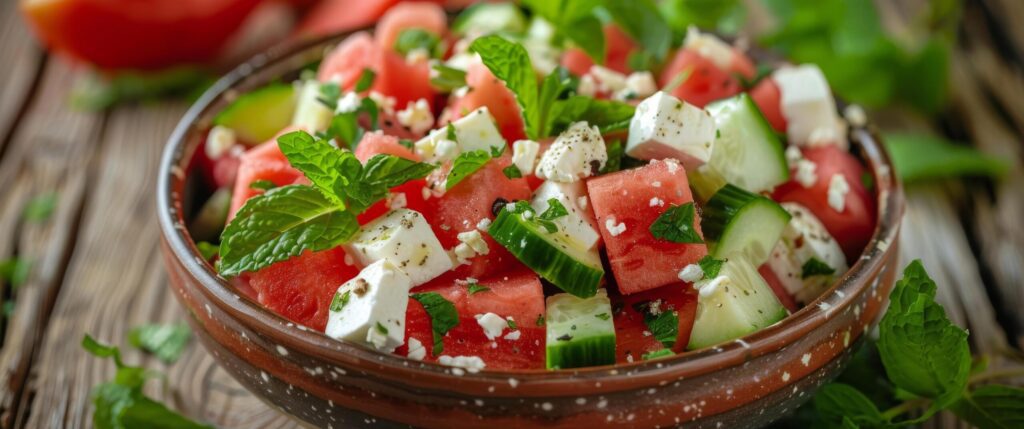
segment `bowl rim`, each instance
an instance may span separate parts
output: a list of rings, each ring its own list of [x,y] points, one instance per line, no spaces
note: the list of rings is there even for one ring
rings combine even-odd
[[[219,79],[190,106],[171,134],[163,151],[158,171],[157,210],[162,239],[177,260],[201,286],[200,291],[213,303],[259,333],[317,359],[339,367],[356,367],[382,377],[429,386],[444,380],[460,380],[447,390],[461,390],[466,385],[485,386],[512,384],[516,395],[570,393],[584,384],[603,393],[624,390],[641,383],[688,378],[743,364],[750,359],[780,350],[826,323],[830,315],[839,314],[870,288],[872,272],[881,277],[880,267],[895,248],[904,205],[902,185],[894,173],[889,155],[875,132],[867,126],[850,127],[850,140],[860,151],[874,179],[877,202],[877,222],[870,240],[861,255],[848,271],[814,301],[777,323],[737,340],[656,360],[563,370],[491,370],[453,375],[450,367],[435,363],[414,361],[401,356],[380,352],[352,343],[332,339],[321,333],[290,321],[239,293],[202,258],[183,224],[180,199],[186,177],[185,168],[192,152],[186,148],[192,132],[200,129],[198,122],[217,100],[261,70],[316,48],[326,49],[363,28],[270,48],[239,65]]]

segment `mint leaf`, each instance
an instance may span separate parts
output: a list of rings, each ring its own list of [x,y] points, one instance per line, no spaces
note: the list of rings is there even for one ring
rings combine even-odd
[[[656,5],[651,0],[635,0],[627,2],[615,0],[608,0],[603,2],[603,6],[609,11],[612,18],[618,23],[621,28],[635,40],[658,61],[665,59],[672,42],[672,30],[661,14]]]
[[[660,308],[660,303],[656,306],[650,301],[644,301],[633,304],[633,308],[643,316],[644,322],[655,339],[662,343],[667,348],[671,348],[675,345],[678,335],[679,319],[677,314],[672,309]]]
[[[443,336],[451,329],[458,325],[459,321],[458,313],[454,305],[441,295],[435,292],[426,292],[424,293],[415,293],[410,295],[412,298],[417,300],[424,308],[431,320],[431,324],[433,336],[433,346],[432,355],[439,356],[443,351]]]
[[[482,149],[473,151],[461,153],[454,161],[445,183],[446,190],[450,190],[464,179],[477,171],[485,165],[491,158],[490,154],[485,150]]]
[[[136,327],[129,332],[128,339],[129,343],[135,347],[153,354],[163,362],[169,364],[176,362],[191,339],[191,330],[187,324],[182,323],[164,325],[154,324],[149,324]]]
[[[549,205],[545,211],[539,215],[539,219],[551,221],[568,215],[568,211],[562,203],[556,198],[551,198],[547,201]]]
[[[467,285],[467,290],[469,295],[473,295],[477,293],[482,292],[490,291],[491,289],[474,282]]]
[[[132,428],[169,429],[212,429],[213,426],[199,423],[189,419],[159,403],[145,396],[139,396],[127,407],[123,411],[120,418],[121,426],[117,427]]]
[[[50,218],[56,207],[58,199],[58,194],[53,192],[49,192],[34,196],[25,207],[23,211],[23,219],[32,222],[43,222]]]
[[[672,205],[667,209],[650,225],[649,230],[654,237],[663,240],[675,243],[703,243],[703,240],[694,228],[695,211],[694,204],[691,202],[680,206]]]
[[[354,87],[354,92],[363,92],[369,90],[372,86],[376,77],[375,73],[372,69],[368,68],[364,68],[361,73],[359,78],[356,83]]]
[[[684,34],[691,24],[703,29],[711,29],[730,34],[737,32],[743,23],[745,9],[742,2],[738,0],[667,0],[660,2],[659,6],[663,16],[668,24],[679,34]]]
[[[394,45],[394,49],[402,55],[406,55],[415,50],[421,49],[427,52],[430,57],[438,57],[442,52],[438,53],[438,48],[441,47],[440,42],[440,38],[435,34],[422,29],[413,27],[401,31],[398,36]]]
[[[351,297],[351,290],[347,290],[342,293],[336,292],[329,306],[329,311],[334,312],[338,312],[342,311],[349,301]]]
[[[890,296],[890,307],[880,322],[878,348],[889,379],[899,388],[934,401],[925,418],[957,401],[964,394],[971,365],[970,351],[967,342],[967,333],[950,322],[941,306],[935,302],[936,285],[928,276],[920,260],[915,260],[904,271],[903,278],[897,282]]]
[[[462,87],[466,86],[466,71],[461,70],[447,66],[442,63],[438,63],[431,66],[432,70],[430,80],[431,86],[442,91],[449,92]]]
[[[698,261],[698,264],[702,270],[705,278],[712,279],[718,276],[721,268],[726,261],[725,259],[717,259],[709,255],[707,255]]]
[[[95,356],[102,358],[107,358],[111,357],[114,359],[115,363],[118,368],[124,367],[119,348],[116,346],[107,345],[99,342],[89,335],[85,334],[82,340],[81,345],[86,351]]]
[[[330,249],[347,241],[360,228],[355,215],[347,211],[312,187],[299,185],[290,185],[271,190],[248,200],[238,212],[222,233],[220,251],[220,275],[233,276],[243,272],[256,270],[298,255],[306,250],[317,251]]]
[[[857,426],[877,427],[882,425],[887,421],[871,400],[853,387],[842,383],[831,383],[821,387],[814,395],[813,404],[823,420],[834,427],[841,425],[845,417]]]
[[[265,179],[262,179],[251,182],[249,186],[250,189],[258,190],[262,190],[264,191],[275,188],[277,186],[273,182]]]
[[[391,155],[377,154],[367,160],[360,176],[359,181],[371,187],[384,190],[382,199],[389,188],[401,185],[411,180],[423,178],[437,167],[427,163],[422,163]]]
[[[515,164],[512,164],[502,170],[503,174],[510,179],[522,178],[523,177],[522,173],[519,169]]]
[[[835,269],[830,266],[819,259],[812,257],[803,264],[801,270],[801,278],[805,279],[809,277],[821,275],[831,275],[835,273]]]
[[[495,35],[489,35],[474,40],[469,49],[479,54],[485,66],[515,94],[517,102],[521,108],[528,137],[535,140],[539,138],[543,124],[538,99],[538,88],[534,70],[528,54],[523,46]]]
[[[219,254],[219,246],[205,241],[201,241],[196,244],[197,250],[199,251],[204,260],[210,261]]]
[[[513,319],[509,318],[510,319],[506,319],[508,328],[514,330],[518,329],[518,325],[517,324]]]
[[[304,131],[295,131],[283,135],[277,139],[280,149],[292,166],[302,172],[322,194],[344,210],[346,204],[345,199],[362,168],[358,159],[350,152],[340,151],[323,140],[317,140]]]
[[[25,283],[30,275],[32,266],[31,262],[23,258],[10,258],[0,262],[0,279],[7,283],[16,289]]]
[[[605,62],[606,54],[606,42],[604,36],[602,22],[595,16],[590,15],[586,16],[581,16],[569,22],[558,28],[563,34],[590,57],[595,63],[602,64]]]
[[[882,138],[895,166],[895,172],[906,182],[910,182],[966,176],[981,176],[1002,177],[1008,172],[1010,164],[1002,159],[987,155],[967,145],[953,143],[942,138],[925,134],[889,133]]]
[[[661,349],[645,353],[642,356],[642,360],[649,360],[654,359],[671,356],[675,354],[671,349],[665,348],[666,349]]]
[[[987,385],[978,388],[965,396],[959,401],[953,404],[952,411],[959,417],[969,423],[980,428],[1008,429],[1024,427],[1024,389],[999,385]]]
[[[555,29],[557,34],[573,42],[598,64],[603,64],[605,60],[605,41],[602,25],[594,13],[594,9],[600,4],[600,0],[524,0],[523,4],[535,14],[550,22]]]
[[[342,91],[338,83],[332,82],[328,82],[320,85],[319,92],[318,101],[333,111],[336,109],[338,102],[342,95]]]
[[[624,155],[624,147],[620,140],[613,140],[608,142],[606,146],[607,157],[608,159],[604,167],[600,172],[600,174],[606,174],[619,171],[621,168],[621,162]]]

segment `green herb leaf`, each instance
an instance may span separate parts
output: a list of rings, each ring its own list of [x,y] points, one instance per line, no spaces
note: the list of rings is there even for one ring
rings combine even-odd
[[[401,185],[411,180],[423,178],[436,168],[434,164],[422,163],[391,155],[377,154],[367,160],[360,176],[360,181],[373,188],[386,191],[393,187]]]
[[[606,145],[606,150],[608,159],[604,167],[600,173],[602,174],[606,174],[618,171],[621,169],[621,162],[624,155],[624,147],[620,140],[613,140]]]
[[[544,220],[552,221],[565,216],[568,216],[568,211],[564,205],[556,198],[550,198],[548,201],[549,206],[544,212],[539,215],[539,219]]]
[[[502,170],[502,171],[506,178],[513,179],[521,178],[523,177],[522,173],[519,169],[515,164],[512,164]]]
[[[182,323],[164,325],[150,324],[135,327],[129,332],[128,341],[133,346],[153,354],[163,362],[169,364],[176,362],[187,345],[191,338],[191,330],[187,324]]]
[[[48,220],[54,211],[56,207],[58,199],[58,194],[51,192],[47,192],[33,197],[28,203],[23,211],[23,219],[30,222],[42,222]]]
[[[680,206],[672,205],[667,209],[650,225],[649,229],[652,235],[656,238],[676,243],[703,243],[703,240],[694,228],[695,211],[694,204],[691,202]]]
[[[957,416],[971,424],[980,428],[1009,429],[1022,427],[1024,423],[1024,389],[1013,387],[997,385],[986,385],[974,390],[953,405],[952,410]]]
[[[598,313],[600,314],[596,314],[595,317],[601,320],[607,321],[608,320],[611,318],[611,315],[607,313]]]
[[[323,104],[331,110],[335,110],[342,94],[342,90],[338,84],[333,82],[328,82],[320,85],[319,92],[318,101]]]
[[[809,277],[821,275],[831,275],[835,273],[835,269],[817,258],[813,257],[803,264],[801,278],[805,279]]]
[[[258,190],[262,190],[264,191],[275,188],[277,186],[273,182],[264,179],[260,179],[252,182],[249,186],[250,189]]]
[[[923,134],[892,133],[885,135],[883,139],[895,166],[895,171],[905,182],[909,182],[965,176],[981,176],[1002,177],[1008,172],[1010,165],[1005,160],[987,155],[967,145],[955,144],[939,137]]]
[[[613,0],[603,1],[603,5],[609,12],[612,17],[624,31],[638,41],[640,45],[658,61],[665,59],[672,42],[672,31],[655,4],[649,0],[635,0],[627,2]]]
[[[432,71],[430,80],[431,86],[445,92],[450,92],[467,85],[466,80],[466,71],[446,66],[442,63],[432,64]]]
[[[386,327],[379,322],[376,322],[376,326],[375,327],[377,331],[381,334],[387,335],[389,331]]]
[[[970,351],[967,342],[967,333],[950,322],[941,306],[935,302],[936,285],[928,276],[919,260],[915,260],[905,269],[903,278],[897,282],[890,296],[890,307],[880,322],[878,348],[889,379],[899,388],[934,401],[925,418],[957,401],[965,391],[971,363]]]
[[[699,260],[698,264],[702,270],[705,278],[710,279],[717,277],[723,265],[726,261],[725,259],[717,259],[709,255],[707,255]]]
[[[410,295],[412,298],[417,300],[424,308],[431,320],[434,343],[432,353],[435,356],[439,356],[443,351],[443,336],[451,329],[459,324],[459,317],[455,305],[436,292],[426,292],[424,293],[415,293]]]
[[[543,314],[540,314],[535,322],[535,325],[538,326],[545,326],[545,318]]]
[[[349,301],[351,297],[351,290],[347,290],[342,293],[336,292],[331,302],[329,307],[329,311],[334,312],[338,312],[342,311]]]
[[[836,427],[841,425],[844,417],[858,426],[871,427],[876,427],[887,421],[871,400],[853,387],[840,383],[832,383],[824,386],[815,393],[813,401],[814,406],[824,421]]]
[[[492,290],[488,287],[484,286],[474,282],[468,284],[467,287],[469,295],[473,295],[480,292],[486,292]]]
[[[602,64],[605,62],[606,54],[606,41],[604,37],[602,22],[595,16],[590,15],[579,17],[558,28],[563,34],[590,57],[595,63]]]
[[[372,69],[368,68],[364,68],[361,73],[359,78],[356,83],[354,87],[355,92],[363,92],[369,90],[372,86],[376,77],[375,73]]]
[[[355,147],[361,140],[365,132],[358,122],[359,111],[355,112],[346,112],[337,114],[332,118],[327,130],[323,137],[326,139],[333,138],[337,140],[341,146],[351,148]]]
[[[655,311],[651,301],[646,301],[633,304],[633,308],[642,315],[645,323],[655,339],[662,343],[667,348],[672,348],[676,343],[678,336],[679,319],[677,314],[672,310],[659,308]]]
[[[342,209],[346,207],[345,197],[349,195],[362,168],[358,159],[350,152],[341,151],[333,147],[324,140],[317,140],[304,131],[295,131],[283,135],[277,139],[280,149],[292,166],[302,172],[322,194]]]
[[[205,241],[201,241],[195,244],[197,248],[204,260],[209,261],[216,257],[219,253],[219,246]]]
[[[10,258],[0,262],[0,279],[7,283],[16,289],[22,285],[27,281],[30,274],[32,265],[30,261],[22,258]]]
[[[743,23],[745,16],[745,9],[742,2],[738,0],[666,0],[660,2],[659,6],[663,16],[668,24],[680,36],[686,33],[687,28],[692,25],[705,29],[712,29],[724,33],[731,34],[737,32]]]
[[[157,402],[145,396],[136,397],[131,405],[125,408],[120,419],[122,427],[127,428],[174,429],[212,429],[212,426],[193,421]]]
[[[113,358],[117,367],[119,368],[124,367],[119,348],[116,346],[107,345],[99,342],[89,335],[85,334],[82,340],[81,345],[86,351],[95,356],[102,358]]]
[[[454,161],[451,169],[445,181],[445,187],[448,191],[484,166],[491,158],[490,154],[485,150],[482,149],[473,151],[461,153]]]
[[[583,50],[595,63],[603,64],[605,60],[605,40],[601,23],[594,14],[594,10],[601,2],[597,0],[524,0],[523,4],[535,14],[550,22],[555,29],[558,35],[571,41]]]
[[[450,121],[446,126],[446,139],[454,142],[458,142],[457,131],[454,126]]]
[[[290,185],[271,190],[248,200],[238,212],[222,233],[220,251],[220,274],[224,276],[234,276],[246,271],[254,271],[297,255],[306,250],[317,251],[330,249],[345,242],[358,231],[359,225],[354,214],[340,208],[337,203],[328,199],[318,190],[308,186]]]
[[[509,318],[507,320],[506,318],[508,328],[513,330],[517,330],[518,329],[518,325],[517,324],[513,319]]]
[[[673,356],[675,353],[671,349],[665,348],[666,349],[661,349],[642,354],[642,360],[647,361],[645,360],[650,360],[664,357]]]
[[[438,53],[438,49],[440,45],[440,38],[435,34],[422,29],[413,27],[401,31],[395,41],[394,48],[399,54],[406,55],[415,50],[421,49],[427,52],[430,57],[436,57]]]
[[[513,92],[522,111],[528,137],[535,140],[539,138],[542,125],[542,118],[538,100],[538,88],[534,70],[528,54],[523,46],[495,35],[491,35],[475,39],[469,49],[479,54],[485,66]]]

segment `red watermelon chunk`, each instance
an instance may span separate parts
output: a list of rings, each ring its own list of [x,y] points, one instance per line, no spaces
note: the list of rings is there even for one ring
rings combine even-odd
[[[650,225],[669,207],[693,202],[685,172],[682,166],[673,161],[653,161],[645,166],[593,178],[587,182],[589,196],[606,249],[611,269],[622,294],[631,294],[679,282],[678,272],[688,264],[694,263],[708,253],[705,244],[689,244],[675,243],[655,238],[649,231]],[[700,235],[699,219],[695,219],[694,227]],[[622,223],[626,228],[619,232]],[[610,226],[616,233],[609,230]]]
[[[279,262],[253,273],[247,275],[249,285],[257,294],[257,299],[262,305],[294,322],[321,331],[325,329],[328,317],[330,304],[338,287],[358,274],[360,270],[356,266],[346,264],[344,250],[340,247],[320,252],[307,252],[288,260]]]
[[[355,149],[354,154],[360,161],[364,163],[375,155],[382,154],[391,155],[418,162],[421,162],[421,157],[408,148],[399,144],[399,137],[378,132],[366,132]]]
[[[510,145],[517,140],[525,138],[524,123],[515,96],[506,86],[503,81],[496,78],[483,63],[473,63],[468,68],[466,78],[467,86],[471,89],[464,95],[451,97],[448,109],[441,122],[454,121],[482,107],[486,106],[495,120],[502,135]]]
[[[282,186],[299,183],[309,183],[301,172],[291,166],[284,154],[280,150],[275,138],[251,149],[240,156],[236,179],[234,186],[228,220],[232,219],[239,208],[250,198],[263,192],[249,187],[252,183],[258,180],[267,180],[278,186]]]
[[[672,58],[666,66],[659,79],[659,86],[664,87],[675,84],[679,78],[683,80],[670,92],[673,96],[702,108],[711,101],[726,98],[742,92],[742,86],[737,74],[751,80],[756,72],[751,62],[741,53],[736,50],[732,68],[728,70],[723,70],[719,68],[709,59],[701,55],[693,49],[680,49]]]
[[[426,185],[426,181],[422,179],[414,179],[391,189],[391,196],[371,206],[358,216],[359,223],[364,225],[384,214],[394,207],[402,206],[422,213],[426,209],[427,203],[423,196],[423,190]],[[419,162],[421,158],[410,150],[398,143],[398,137],[375,132],[365,133],[355,151],[355,156],[363,163],[374,156],[380,154],[391,155]]]
[[[399,3],[388,10],[377,23],[375,31],[378,46],[382,49],[393,50],[396,42],[403,31],[415,28],[443,37],[447,30],[447,21],[444,9],[436,4],[421,2],[410,2],[408,3]]]
[[[616,308],[614,315],[614,323],[616,331],[616,350],[617,362],[639,361],[644,354],[665,348],[651,333],[644,320],[644,316],[635,306],[654,302],[660,311],[674,311],[679,320],[677,338],[672,350],[679,352],[684,351],[689,339],[696,313],[697,303],[697,292],[687,283],[676,283],[670,285],[627,296],[620,297],[621,308]]]
[[[628,56],[636,50],[637,45],[628,35],[615,24],[608,24],[603,27],[606,44],[606,56],[604,66],[620,73],[628,74],[632,71],[628,65]],[[588,73],[594,64],[593,60],[580,48],[569,48],[561,58],[561,65],[574,74],[580,76]]]

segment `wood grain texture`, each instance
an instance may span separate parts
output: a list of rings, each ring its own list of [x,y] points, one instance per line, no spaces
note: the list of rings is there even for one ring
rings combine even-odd
[[[17,10],[18,1],[2,1],[0,5],[0,64],[4,65],[3,73],[0,73],[0,87],[3,91],[0,101],[0,154],[2,154],[13,129],[40,73],[44,55],[35,42]]]

